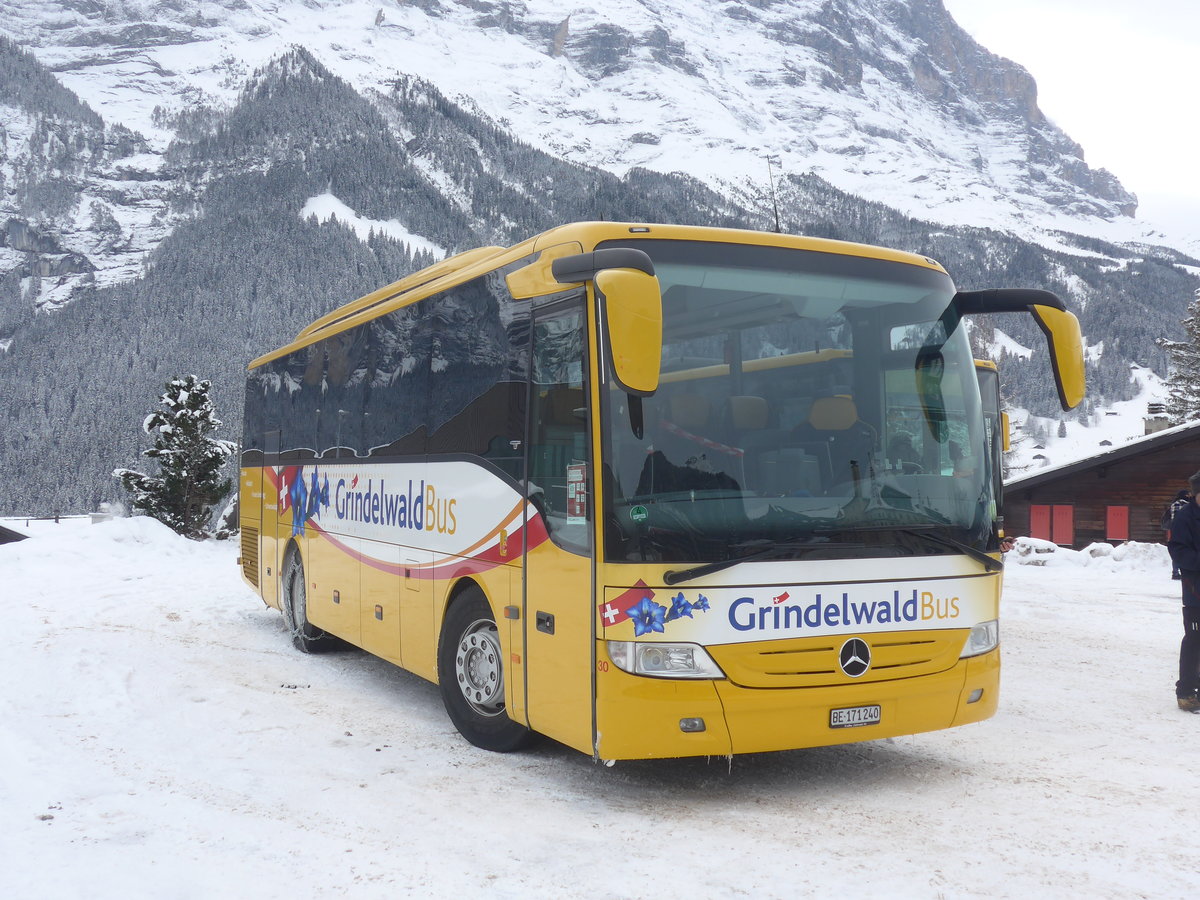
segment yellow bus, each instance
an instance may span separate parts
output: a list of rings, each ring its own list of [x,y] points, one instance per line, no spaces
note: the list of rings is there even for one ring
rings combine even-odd
[[[510,248],[489,247],[460,254],[341,307],[249,365],[240,484],[242,574],[269,606],[280,609],[295,646],[308,652],[342,640],[437,683],[450,718],[467,741],[489,750],[514,750],[539,733],[602,760],[748,753],[868,740],[950,727],[990,717],[998,699],[1000,557],[996,489],[976,371],[962,319],[976,313],[1032,313],[1046,333],[1064,407],[1082,400],[1083,372],[1079,324],[1052,293],[1022,290],[957,292],[941,265],[923,256],[849,243],[739,230],[625,223],[579,223],[556,228]]]

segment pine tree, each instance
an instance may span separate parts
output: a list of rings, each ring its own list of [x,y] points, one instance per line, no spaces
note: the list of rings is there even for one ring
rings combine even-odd
[[[1167,413],[1171,426],[1200,419],[1200,290],[1197,290],[1195,299],[1189,303],[1187,309],[1188,315],[1182,321],[1188,339],[1182,341],[1172,341],[1161,338],[1156,341],[1157,345],[1168,352],[1171,362],[1170,374],[1167,380],[1168,393]]]
[[[113,475],[132,496],[132,507],[143,510],[183,536],[199,540],[206,535],[213,507],[230,492],[231,479],[221,479],[221,470],[236,448],[233,443],[209,437],[222,424],[215,416],[209,392],[211,384],[191,374],[169,380],[159,402],[166,409],[153,411],[144,420],[143,429],[148,435],[157,432],[153,446],[142,454],[158,462],[160,475],[150,475],[127,469],[114,470]]]

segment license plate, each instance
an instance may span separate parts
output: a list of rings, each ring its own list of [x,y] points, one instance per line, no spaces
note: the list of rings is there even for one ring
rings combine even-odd
[[[870,705],[850,708],[832,709],[830,713],[830,728],[845,728],[865,726],[879,724],[881,720],[881,705]]]

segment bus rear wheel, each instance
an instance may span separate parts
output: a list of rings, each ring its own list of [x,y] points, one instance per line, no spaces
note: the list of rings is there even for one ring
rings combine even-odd
[[[320,652],[334,647],[335,638],[308,622],[306,611],[307,589],[303,563],[298,550],[293,546],[289,551],[284,564],[280,595],[282,612],[294,646],[305,653]]]
[[[503,661],[498,629],[486,599],[478,588],[469,588],[453,602],[443,623],[438,653],[438,673],[440,690],[447,713],[460,734],[476,747],[497,752],[510,752],[526,746],[532,740],[532,732],[508,716],[505,699]]]

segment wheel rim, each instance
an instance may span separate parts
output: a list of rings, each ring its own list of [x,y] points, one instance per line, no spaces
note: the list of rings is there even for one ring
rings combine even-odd
[[[455,659],[455,671],[457,682],[465,700],[478,714],[494,717],[504,711],[503,678],[498,631],[494,623],[488,620],[476,620],[465,630],[458,644]]]

